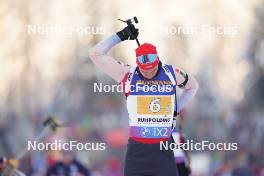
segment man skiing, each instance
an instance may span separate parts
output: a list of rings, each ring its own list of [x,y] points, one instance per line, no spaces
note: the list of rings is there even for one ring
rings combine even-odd
[[[177,176],[178,174],[172,150],[160,150],[160,142],[165,141],[172,142],[171,137],[173,126],[173,117],[177,115],[181,110],[194,96],[198,88],[198,84],[194,77],[179,68],[164,64],[160,60],[155,46],[149,43],[145,43],[139,46],[136,50],[136,59],[137,67],[133,67],[129,65],[119,62],[107,54],[110,49],[122,41],[129,40],[135,40],[139,33],[133,24],[129,24],[127,27],[99,43],[89,51],[89,56],[96,66],[111,77],[116,81],[124,85],[124,95],[126,96],[129,119],[129,126],[130,136],[128,142],[125,164],[124,175],[127,176]],[[176,96],[176,86],[182,88],[183,92],[177,100]]]

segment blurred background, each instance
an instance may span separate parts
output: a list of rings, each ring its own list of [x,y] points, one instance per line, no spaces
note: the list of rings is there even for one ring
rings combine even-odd
[[[197,141],[208,140],[212,142],[238,142],[238,150],[229,152],[217,151],[191,151],[193,176],[199,176],[264,175],[264,92],[264,2],[260,0],[187,0],[183,1],[177,0],[140,0],[128,1],[116,0],[110,1],[96,0],[43,0],[11,0],[7,1],[1,0],[0,5],[0,150],[0,156],[13,157],[27,144],[27,140],[32,139],[39,133],[43,121],[49,115],[53,115],[71,124],[69,128],[64,128],[49,139],[74,140],[82,142],[106,142],[106,151],[86,151],[71,153],[78,161],[91,170],[92,175],[97,176],[105,175],[116,176],[122,175],[123,162],[126,149],[127,137],[128,116],[125,106],[125,100],[121,93],[116,92],[94,93],[94,83],[111,84],[116,84],[113,80],[95,67],[87,55],[88,49],[103,39],[122,29],[126,25],[116,20],[119,18],[125,19],[137,16],[139,20],[138,27],[140,31],[139,38],[140,42],[149,42],[156,45],[160,58],[164,62],[178,66],[193,74],[197,78],[200,88],[195,98],[187,108],[185,118],[184,131],[188,139]],[[46,171],[56,162],[62,160],[68,154],[48,151],[49,152],[31,152],[21,160],[20,169],[28,175],[45,175]],[[126,41],[115,47],[109,54],[113,56],[119,61],[130,64],[135,66],[135,55],[136,41]],[[84,34],[76,32],[68,34],[62,32],[30,33],[28,28],[35,25],[44,27],[57,26],[84,26],[89,28],[88,33]],[[181,27],[194,28],[205,25],[213,27],[232,27],[233,34],[218,34],[207,31],[194,33],[182,32],[175,33],[175,29]]]

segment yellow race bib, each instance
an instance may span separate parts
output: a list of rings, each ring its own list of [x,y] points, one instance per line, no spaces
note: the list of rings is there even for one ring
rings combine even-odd
[[[172,106],[172,101],[170,96],[138,96],[137,99],[137,112],[138,114],[151,115],[168,115],[172,113],[172,109],[171,104]]]

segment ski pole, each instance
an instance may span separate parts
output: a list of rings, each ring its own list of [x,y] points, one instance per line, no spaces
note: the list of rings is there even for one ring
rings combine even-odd
[[[125,23],[129,26],[129,25],[133,24],[133,21],[136,25],[138,22],[138,20],[136,16],[132,18],[127,20],[117,19],[120,21],[121,21]],[[134,39],[136,40],[138,46],[140,46],[140,42],[139,42],[138,38]]]

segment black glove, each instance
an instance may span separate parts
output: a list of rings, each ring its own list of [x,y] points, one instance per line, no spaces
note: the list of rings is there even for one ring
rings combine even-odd
[[[130,24],[127,26],[122,30],[116,33],[121,40],[121,41],[128,40],[132,40],[136,39],[139,34],[137,27],[136,29],[135,26],[132,24]]]

